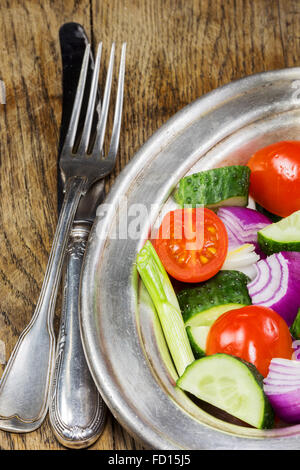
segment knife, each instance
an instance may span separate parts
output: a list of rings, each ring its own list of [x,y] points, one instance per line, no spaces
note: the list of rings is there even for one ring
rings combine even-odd
[[[106,414],[106,407],[94,383],[86,362],[80,336],[79,319],[79,296],[80,276],[85,249],[91,226],[95,217],[97,207],[105,198],[104,181],[102,180],[93,186],[81,200],[77,210],[65,257],[62,282],[63,288],[63,296],[60,329],[58,338],[55,367],[50,394],[49,412],[50,422],[55,435],[64,446],[72,448],[81,448],[89,446],[98,439],[104,427]],[[58,155],[60,154],[68,127],[85,48],[88,40],[83,27],[77,23],[66,23],[59,30],[63,70],[63,103]],[[63,186],[59,170],[58,172],[58,209],[60,210],[63,192]],[[91,55],[89,66],[86,89],[88,90],[92,74],[94,63]],[[85,116],[88,94],[83,100],[82,116]],[[93,123],[97,125],[97,113]],[[79,120],[79,128],[82,126]]]

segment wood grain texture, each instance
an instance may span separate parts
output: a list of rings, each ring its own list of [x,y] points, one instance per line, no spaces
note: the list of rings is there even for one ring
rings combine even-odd
[[[113,39],[119,47],[123,41],[127,41],[127,51],[124,111],[118,164],[109,181],[108,186],[144,142],[169,118],[181,108],[210,90],[236,79],[258,72],[299,65],[300,57],[300,3],[296,0],[53,0],[2,0],[0,12],[0,50],[1,58],[0,79],[6,83],[7,105],[0,105],[0,247],[0,340],[5,342],[7,359],[19,335],[30,319],[40,290],[57,219],[56,200],[56,165],[61,109],[61,62],[57,30],[67,20],[81,23],[95,44],[101,39],[107,52]],[[33,433],[20,435],[0,432],[0,449],[64,449],[56,442],[47,418],[41,428]],[[142,449],[141,445],[134,441],[110,415],[102,437],[91,449]]]

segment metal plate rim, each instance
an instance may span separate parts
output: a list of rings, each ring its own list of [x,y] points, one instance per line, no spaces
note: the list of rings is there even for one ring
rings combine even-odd
[[[300,68],[291,68],[257,74],[238,80],[212,91],[188,105],[177,113],[162,126],[141,148],[118,177],[106,201],[111,206],[103,221],[97,217],[93,226],[87,248],[82,276],[81,293],[81,313],[80,322],[83,345],[88,363],[96,384],[113,414],[124,427],[135,437],[142,441],[147,447],[161,449],[180,448],[180,444],[171,440],[149,424],[139,416],[139,410],[131,403],[125,400],[110,364],[107,363],[106,352],[99,343],[97,327],[97,309],[94,286],[97,281],[97,271],[101,266],[101,256],[105,249],[106,240],[99,241],[99,226],[101,222],[100,231],[104,232],[110,226],[118,200],[136,180],[136,176],[147,164],[154,154],[159,154],[162,150],[166,146],[196,120],[197,120],[205,108],[210,109],[212,100],[216,106],[255,87],[260,87],[265,84],[285,79],[297,80],[300,76]],[[239,438],[244,448],[268,448],[270,439],[255,440]],[[283,448],[285,438],[279,438],[277,448]],[[225,436],[228,447],[233,440],[231,436]]]

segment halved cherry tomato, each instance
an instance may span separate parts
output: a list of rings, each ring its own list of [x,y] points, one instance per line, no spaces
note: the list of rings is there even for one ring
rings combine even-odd
[[[281,316],[271,309],[266,307],[253,305],[230,311],[223,314],[214,322],[208,334],[206,346],[206,354],[225,353],[241,358],[255,365],[258,370],[263,376],[267,376],[271,358],[282,358],[291,359],[292,353],[292,338],[288,326]]]
[[[273,144],[259,150],[249,160],[248,165],[251,170],[250,181],[250,194],[259,204],[269,211],[283,218],[300,209],[300,141],[281,141]]]
[[[205,208],[188,208],[186,209],[179,209],[166,214],[159,229],[158,234],[154,243],[155,248],[165,268],[170,275],[179,281],[196,283],[204,281],[215,275],[221,268],[226,258],[228,246],[228,239],[226,230],[223,223],[214,212]]]

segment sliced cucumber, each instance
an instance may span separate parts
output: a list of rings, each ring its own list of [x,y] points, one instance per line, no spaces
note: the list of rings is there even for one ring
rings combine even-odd
[[[244,273],[237,271],[228,271],[224,270],[219,272],[217,275],[199,286],[181,291],[178,295],[178,299],[184,321],[186,326],[210,326],[219,316],[228,311],[239,308],[251,304],[251,299],[248,292],[247,285],[249,279]]]
[[[207,338],[210,328],[210,326],[201,326],[195,327],[187,326],[186,331],[187,329],[188,338],[189,338],[192,349],[196,358],[200,358],[205,356],[206,346],[206,342]]]
[[[198,205],[203,205],[209,208],[213,208],[226,205],[229,206],[247,206],[248,202],[248,197],[250,174],[250,169],[245,166],[240,166],[236,165],[208,170],[185,177],[180,180],[178,188],[174,195],[175,199],[181,206],[188,205],[194,207]]]
[[[215,307],[196,313],[190,318],[185,322],[186,326],[191,326],[195,327],[202,326],[210,326],[223,314],[231,310],[242,308],[248,304],[240,304],[230,303],[228,304],[222,305]]]
[[[274,421],[274,414],[271,406],[267,398],[264,393],[262,382],[263,378],[252,364],[247,363],[235,357],[225,354],[214,354],[197,360],[190,364],[186,369],[184,373],[177,381],[177,386],[204,401],[223,410],[241,420],[259,429],[267,429],[273,427]]]
[[[300,251],[300,210],[277,222],[267,226],[258,232],[258,241],[260,246],[265,253],[269,255],[283,251]]]

